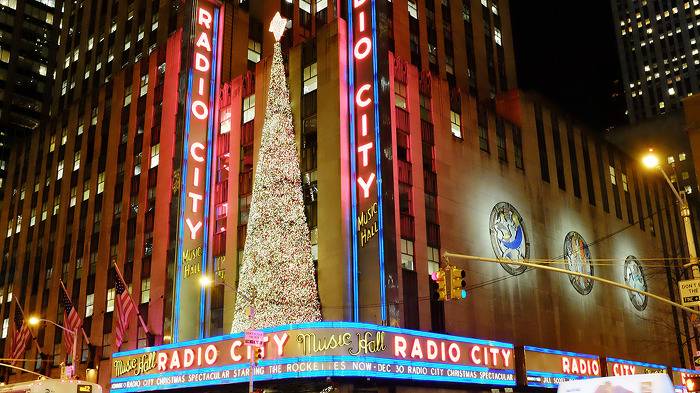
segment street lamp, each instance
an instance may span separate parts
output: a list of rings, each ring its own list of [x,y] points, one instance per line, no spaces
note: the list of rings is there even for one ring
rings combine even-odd
[[[53,321],[48,319],[44,319],[37,316],[31,316],[27,321],[30,326],[38,326],[42,322],[48,323],[54,326],[59,328],[68,333],[73,335],[72,356],[72,366],[75,371],[75,367],[77,356],[76,358],[77,350],[77,330],[71,330],[61,325],[60,325]]]
[[[683,265],[684,268],[691,267],[693,278],[697,279],[700,278],[700,269],[698,268],[697,255],[693,234],[692,224],[690,217],[690,211],[687,200],[685,190],[678,190],[661,166],[660,161],[653,149],[649,149],[646,155],[643,156],[642,161],[643,165],[650,169],[657,169],[661,172],[672,191],[678,202],[680,207],[680,213],[684,223],[686,242],[690,259],[689,263]]]

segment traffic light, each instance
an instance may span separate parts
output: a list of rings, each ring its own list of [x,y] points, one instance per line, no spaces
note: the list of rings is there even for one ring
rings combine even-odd
[[[253,347],[253,359],[252,359],[254,363],[258,363],[262,358],[262,349],[263,348],[255,346],[257,347]]]
[[[454,267],[449,267],[450,270],[451,296],[449,296],[453,299],[466,299],[467,295],[466,286],[466,274],[464,270]]]
[[[686,377],[685,380],[685,386],[688,392],[700,392],[700,377]]]
[[[439,301],[443,301],[447,300],[447,293],[445,272],[442,268],[432,273],[431,276],[432,281],[435,283],[434,288],[433,298]]]

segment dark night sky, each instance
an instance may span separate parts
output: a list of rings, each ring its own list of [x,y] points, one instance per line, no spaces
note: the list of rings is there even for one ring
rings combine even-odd
[[[599,130],[613,123],[618,123],[623,108],[616,109],[610,98],[614,81],[621,79],[613,25],[610,0],[577,1],[565,0],[510,0],[511,15],[519,85],[521,89],[539,92],[581,121]]]

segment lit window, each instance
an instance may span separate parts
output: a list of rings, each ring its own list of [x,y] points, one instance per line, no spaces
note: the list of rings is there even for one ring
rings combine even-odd
[[[311,13],[311,5],[309,1],[305,0],[299,0],[299,8],[307,13]]]
[[[226,134],[230,132],[231,130],[231,117],[232,113],[230,105],[226,107],[221,110],[221,115],[220,134]]]
[[[105,172],[102,172],[98,174],[97,190],[97,194],[101,194],[104,190],[105,184]]]
[[[30,227],[35,225],[36,221],[36,208],[32,208],[30,212],[30,224],[29,222]]]
[[[151,288],[150,278],[146,278],[141,281],[141,304],[148,303],[150,300],[150,286]]]
[[[316,12],[319,12],[327,8],[328,2],[327,0],[317,0],[316,3]]]
[[[495,41],[497,45],[502,46],[502,34],[499,28],[494,28],[494,41]]]
[[[248,45],[248,60],[254,63],[258,63],[260,61],[262,49],[261,48],[261,43],[253,40],[249,38]]]
[[[683,161],[686,160],[686,154],[684,153],[680,153],[679,156],[679,161]]]
[[[41,221],[45,221],[47,218],[47,208],[48,207],[44,206],[42,207],[41,220]]]
[[[87,294],[86,299],[85,317],[87,318],[93,315],[94,301],[94,293],[90,293],[92,294]]]
[[[125,94],[124,98],[123,107],[130,105],[131,101],[131,93],[132,89],[130,84],[129,86],[127,86],[125,90]]]
[[[18,215],[16,224],[15,233],[20,233],[22,224],[22,216],[20,215]]]
[[[407,107],[407,101],[406,84],[396,81],[394,85],[395,95],[395,106],[404,109],[408,108]]]
[[[683,180],[688,180],[689,178],[689,173],[687,171],[683,171],[681,174],[682,181]]]
[[[8,334],[9,324],[9,318],[5,318],[3,321],[2,332],[1,338],[5,339],[6,338]]]
[[[674,156],[668,156],[667,159],[667,163],[670,165],[674,163],[675,161],[675,160]]]
[[[72,207],[76,205],[77,199],[77,187],[72,187],[70,191],[70,202],[69,206]]]
[[[251,96],[244,98],[243,105],[243,124],[253,120],[255,116],[255,94],[251,95]]]
[[[149,78],[147,74],[141,77],[140,90],[140,97],[142,97],[147,94],[148,88],[148,86]]]
[[[404,239],[401,239],[401,260],[403,268],[409,270],[414,270],[414,245],[412,241]]]
[[[94,37],[90,37],[88,41],[88,48],[86,49],[91,50],[93,48],[94,42]]]
[[[111,312],[114,310],[115,296],[115,288],[110,288],[107,293],[107,297],[106,312]]]
[[[153,31],[157,30],[158,26],[158,13],[154,13],[153,17],[152,18],[152,25],[151,30]]]
[[[307,94],[317,89],[317,63],[314,63],[304,68],[303,73],[304,83],[303,90],[303,94]]]
[[[453,111],[450,111],[451,133],[452,131],[453,136],[460,138],[462,138],[461,125],[461,115]]]
[[[78,126],[77,131],[77,135],[82,135],[84,131],[84,126],[82,123]]]
[[[150,165],[150,168],[153,168],[159,165],[159,144],[157,144],[151,147]]]
[[[52,216],[53,214],[54,216],[58,213],[60,205],[60,197],[58,196],[57,195],[54,199],[54,204]]]
[[[427,249],[428,272],[430,274],[439,270],[439,251],[437,248],[429,247]]]
[[[0,6],[3,6],[8,7],[14,10],[16,10],[17,3],[16,0],[0,0]],[[7,334],[3,334],[2,338],[5,338]]]
[[[53,134],[50,138],[50,140],[49,151],[52,152],[55,150],[56,144],[56,136],[54,135]]]
[[[59,161],[58,163],[57,172],[57,180],[58,180],[62,179],[63,175],[64,163],[63,161]]]
[[[613,166],[609,166],[609,168],[610,180],[612,185],[616,185],[616,179],[615,170]]]
[[[411,17],[415,19],[418,19],[418,14],[417,5],[415,1],[413,0],[408,0],[408,12]]]
[[[621,173],[621,178],[623,189],[626,193],[627,192],[629,191],[628,187],[628,183],[626,174],[625,173]]]
[[[676,93],[674,88],[673,87],[669,87],[671,88],[668,88],[668,94],[671,96],[675,95]]]
[[[83,194],[83,201],[87,200],[90,196],[90,188],[89,183],[85,183],[84,185]]]
[[[78,151],[74,153],[74,160],[73,171],[77,171],[80,167],[80,161],[81,155],[80,151]]]
[[[67,142],[67,128],[64,127],[62,130],[61,140],[61,144],[62,146],[66,144]]]

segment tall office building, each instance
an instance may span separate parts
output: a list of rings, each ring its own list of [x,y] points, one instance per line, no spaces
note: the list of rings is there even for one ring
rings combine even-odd
[[[58,19],[59,11],[54,0],[2,0],[0,4],[0,192],[3,192],[7,173],[9,156],[9,145],[23,140],[47,120],[48,107],[55,55],[56,42],[54,21]]]
[[[554,387],[560,379],[613,374],[638,363],[654,371],[688,364],[695,341],[687,317],[640,294],[615,290],[588,278],[535,272],[507,262],[523,258],[554,259],[573,272],[599,276],[674,298],[673,282],[684,274],[670,259],[683,257],[678,211],[660,178],[643,174],[629,158],[536,97],[517,91],[508,5],[504,0],[209,1],[90,0],[65,6],[52,121],[25,149],[14,150],[9,185],[17,193],[6,193],[0,216],[2,263],[0,267],[0,314],[6,355],[17,300],[26,312],[62,323],[59,277],[65,284],[92,346],[81,337],[79,376],[97,368],[98,382],[116,392],[175,389],[231,390],[248,381],[249,360],[256,357],[237,331],[229,336],[250,209],[253,179],[268,98],[274,39],[267,29],[277,12],[291,21],[281,41],[300,162],[304,202],[323,322],[263,328],[261,360],[253,373],[256,385],[290,391],[421,391],[435,389],[487,391],[504,386]],[[66,356],[61,331],[48,324],[33,332],[49,362],[24,364],[57,375]],[[122,271],[144,324],[132,314],[120,349],[113,346],[119,300],[112,270]],[[279,294],[282,303],[291,284],[284,270],[250,286]],[[456,273],[447,285],[454,299],[446,303],[437,299],[431,275],[447,269],[448,262]],[[503,265],[441,257],[447,251],[499,259]],[[217,285],[204,289],[199,286],[204,273]],[[678,383],[691,370],[673,369]],[[25,356],[40,357],[36,345]],[[20,372],[11,381],[29,378]]]
[[[632,123],[681,109],[681,100],[685,97],[700,92],[700,42],[700,6],[697,0],[666,1],[611,0],[617,39],[619,56],[627,105],[627,114]]]

